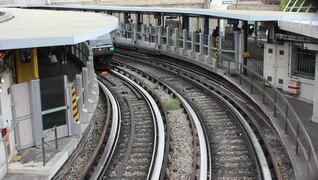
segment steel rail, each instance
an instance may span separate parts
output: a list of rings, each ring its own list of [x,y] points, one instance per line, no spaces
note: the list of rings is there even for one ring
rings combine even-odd
[[[198,135],[200,151],[200,179],[202,180],[211,179],[211,178],[212,170],[211,154],[209,149],[207,136],[199,117],[195,111],[185,98],[168,85],[167,84],[152,76],[138,69],[125,64],[126,66],[147,76],[153,79],[158,82],[166,88],[181,101],[181,103],[185,109],[187,113],[194,125]]]
[[[229,111],[234,113],[233,114],[237,119],[239,122],[243,127],[244,131],[248,137],[249,141],[251,142],[252,148],[249,149],[256,154],[255,160],[261,172],[262,179],[266,180],[270,180],[272,179],[268,164],[266,159],[265,154],[255,134],[250,126],[240,112],[231,104],[227,101],[220,95],[204,86],[196,81],[191,79],[187,76],[178,74],[171,72],[179,76],[181,76],[185,78],[189,81],[198,85],[201,89],[211,93],[215,97],[225,106],[231,110]]]
[[[293,138],[296,142],[296,146],[295,150],[297,155],[298,153],[298,143],[300,146],[303,154],[307,161],[307,165],[311,168],[311,172],[315,174],[315,168],[317,168],[318,166],[318,161],[312,141],[298,115],[283,94],[275,87],[268,81],[266,79],[250,68],[242,63],[234,61],[233,61],[229,58],[223,55],[222,58],[223,61],[230,61],[228,62],[234,63],[240,66],[241,68],[240,69],[244,68],[252,73],[252,76],[255,76],[263,81],[263,87],[266,83],[275,93],[275,97],[273,99],[269,93],[263,90],[263,95],[266,95],[274,104],[274,116],[276,116],[276,108],[280,111],[282,115],[286,122],[285,132],[287,135],[287,125],[288,123],[290,130],[291,128]],[[260,88],[259,85],[258,85],[250,80],[244,75],[240,73],[242,71],[236,72],[241,78],[247,79],[248,83],[250,83],[252,88],[253,87]],[[308,149],[306,148],[300,138],[299,131],[299,130],[303,133],[304,139],[308,145]],[[279,97],[283,100],[284,105],[286,106],[284,112],[284,108],[275,100]],[[298,125],[293,125],[292,123],[291,115],[295,116],[294,117],[294,122]],[[230,68],[224,65],[220,64],[223,68],[227,69],[231,69]],[[313,162],[315,167],[311,167],[311,163],[312,162]],[[311,161],[310,163],[311,158],[309,157],[313,156]],[[282,129],[283,127],[278,126]],[[226,60],[223,59],[228,59]]]
[[[150,169],[148,173],[147,179],[159,179],[160,177],[164,159],[165,145],[165,130],[163,121],[161,113],[156,102],[150,94],[143,88],[138,84],[129,78],[120,73],[113,70],[111,70],[111,72],[120,77],[124,79],[131,84],[141,91],[143,96],[144,96],[150,106],[152,111],[153,111],[154,120],[154,124],[157,129],[156,129],[155,133],[156,141],[154,145],[156,147],[155,150],[154,155],[152,159]]]
[[[265,154],[259,142],[257,137],[252,129],[240,112],[230,103],[221,96],[213,91],[209,90],[212,94],[228,108],[230,109],[234,116],[239,122],[243,127],[243,129],[252,145],[251,151],[255,152],[256,156],[256,160],[255,160],[258,165],[258,168],[260,168],[262,178],[260,177],[258,178],[266,180],[270,180],[272,179],[270,171],[269,166],[266,159]],[[204,89],[208,89],[209,88],[203,87]],[[202,86],[201,84],[198,85]]]
[[[108,96],[111,103],[112,109],[112,124],[109,137],[103,153],[93,173],[90,178],[91,179],[102,179],[102,177],[100,177],[101,173],[106,169],[114,152],[115,148],[117,144],[120,132],[121,120],[120,107],[118,101],[112,93],[102,82],[98,81],[99,85],[105,93]]]

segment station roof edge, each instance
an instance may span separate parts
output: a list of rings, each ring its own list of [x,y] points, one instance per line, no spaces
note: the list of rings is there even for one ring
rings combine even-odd
[[[42,6],[31,6],[29,7],[42,8],[60,8],[77,9],[98,10],[125,11],[134,12],[157,13],[183,14],[191,15],[210,16],[215,18],[234,19],[242,20],[247,21],[279,21],[284,14],[284,12],[279,11],[266,11],[244,10],[235,10],[213,9],[200,9],[178,8],[171,8],[141,7],[130,7],[124,6],[126,7],[116,6],[103,6],[81,5],[44,5]]]
[[[48,46],[68,45],[75,44],[89,40],[110,32],[118,27],[118,19],[112,16],[96,13],[89,12],[85,13],[79,12],[65,12],[45,10],[34,10],[15,8],[0,8],[0,11],[4,12],[9,12],[13,14],[14,18],[0,23],[0,50],[5,50],[25,48],[43,47]],[[50,19],[56,19],[53,21]]]

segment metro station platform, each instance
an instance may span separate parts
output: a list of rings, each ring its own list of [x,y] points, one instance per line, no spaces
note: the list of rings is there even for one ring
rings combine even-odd
[[[43,167],[43,148],[33,147],[27,148],[19,151],[17,155],[13,157],[11,161],[8,166],[8,172],[4,179],[13,180],[18,180],[49,179],[53,177],[58,170],[73,152],[77,145],[80,137],[74,136],[70,136],[66,137],[60,138],[56,141],[58,146],[56,150],[56,145],[54,140],[45,143],[45,159],[46,163]],[[74,81],[76,74],[81,74],[81,66],[79,63],[75,63],[76,59],[69,58],[67,62],[62,64],[61,61],[55,63],[45,62],[39,63],[39,75],[41,80],[59,77],[60,76],[66,75],[70,81]],[[57,112],[45,120],[47,125],[48,123],[53,125],[59,122],[64,120],[63,116],[63,112]],[[50,81],[45,81],[40,85],[43,86],[51,87],[58,86],[55,84],[50,84]],[[80,134],[83,134],[88,124],[80,124],[81,130]],[[89,119],[93,118],[92,117],[93,113],[89,113]],[[54,99],[51,103],[55,104]],[[54,88],[51,89],[54,91]]]

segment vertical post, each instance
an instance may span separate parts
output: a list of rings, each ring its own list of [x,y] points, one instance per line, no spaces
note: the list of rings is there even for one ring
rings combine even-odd
[[[229,78],[230,76],[230,60],[228,60],[228,65],[227,70],[228,68],[228,73],[227,74]]]
[[[299,144],[298,140],[299,142],[299,123],[297,124],[296,135],[296,155],[298,155]]]
[[[183,53],[185,53],[188,47],[187,48],[187,44],[188,36],[187,31],[185,28],[183,31],[183,48],[182,55],[186,55]]]
[[[308,157],[307,161],[310,161],[311,155],[311,148],[309,144],[308,147]]]
[[[58,142],[57,137],[58,139],[57,132],[57,126],[54,127],[55,133],[55,145],[57,151],[58,149]]]
[[[89,107],[88,102],[89,104],[88,84],[88,75],[87,68],[82,68],[83,77],[82,77],[84,89],[84,105],[87,110]]]
[[[11,99],[12,105],[11,103],[12,115],[13,123],[16,124],[17,124],[14,128],[15,136],[15,140],[17,144],[17,149],[20,150],[21,150],[21,142],[20,135],[19,126],[18,122],[19,123],[16,118],[16,106],[14,102],[16,102],[14,98],[14,95],[11,95]],[[14,92],[12,90],[12,85],[10,88],[10,92]],[[1,139],[1,135],[0,133],[0,137]]]
[[[202,33],[199,34],[200,40],[199,38],[200,44],[200,54],[203,55],[204,55],[204,51],[203,53],[204,49],[204,34]]]
[[[157,46],[159,50],[161,48],[162,40],[161,42],[162,36],[162,26],[158,26],[157,29],[158,29],[157,32]]]
[[[189,17],[185,15],[183,15],[182,20],[182,25],[183,29],[187,30],[188,32],[189,30]]]
[[[145,31],[146,25],[145,24],[141,24],[141,35],[142,39],[141,39],[144,43],[145,39]]]
[[[240,62],[239,59],[239,51],[240,53],[239,46],[239,42],[240,44],[239,39],[239,32],[237,31],[235,31],[233,32],[234,36],[234,46],[235,56],[235,60],[236,62]],[[239,63],[236,63],[236,70],[239,70],[239,65],[240,67]]]
[[[45,145],[44,138],[45,137],[42,137],[42,148],[43,162],[43,166],[47,165],[46,164],[45,154],[45,150],[44,143]]]
[[[239,69],[240,67],[239,74],[239,82],[240,86],[242,83],[242,79],[241,75],[242,77],[241,71],[242,73],[242,66],[240,64]]]
[[[179,46],[180,32],[178,28],[176,28],[174,29],[175,33],[175,44],[176,50],[174,51],[178,50]]]
[[[212,40],[211,35],[208,35],[208,57],[211,58],[212,42]]]
[[[218,52],[218,58],[219,64],[221,67],[222,61],[222,34],[220,22],[220,19],[217,20],[218,28],[218,43],[219,45],[217,50]]]
[[[72,134],[72,122],[71,122],[73,118],[72,109],[71,95],[70,90],[68,84],[68,79],[66,75],[64,75],[64,97],[65,101],[64,99],[65,106],[69,107],[68,108],[65,112],[66,122],[67,122],[68,134],[70,137]]]
[[[244,46],[243,46],[244,48],[244,52],[247,52],[248,48],[248,21],[243,21],[244,25],[243,24],[244,34]],[[243,62],[244,65],[247,66],[247,57],[244,57]],[[246,75],[247,71],[246,73],[246,68],[243,69],[243,74]]]
[[[167,40],[166,38],[168,47],[171,45],[171,41],[170,36],[171,32],[170,34],[170,27],[167,27],[166,30],[166,34]]]
[[[277,92],[275,90],[274,99],[274,117],[276,117],[276,108],[277,96]]]
[[[251,80],[251,91],[250,91],[252,95],[253,93],[253,73],[252,71]]]
[[[190,32],[191,34],[191,51],[194,52],[195,48],[195,33],[194,32]]]
[[[43,135],[43,129],[42,112],[41,101],[40,84],[40,80],[38,79],[34,79],[29,83],[30,93],[30,99],[31,101],[30,106],[31,104],[32,120],[33,134],[34,142],[36,147],[40,147],[41,145],[41,139]]]
[[[209,33],[209,16],[205,16],[204,19],[204,35],[208,35]]]
[[[76,90],[77,95],[79,98],[77,103],[79,111],[79,120],[84,123],[86,123],[88,122],[88,118],[87,109],[85,109],[83,89],[83,85],[82,76],[80,75],[76,75],[76,86],[77,92]],[[76,133],[76,129],[75,132],[75,134],[79,135]]]
[[[263,93],[262,103],[265,104],[265,80],[263,83],[263,92],[262,95]]]
[[[92,67],[91,69],[92,64],[89,62],[87,62],[88,77],[88,97],[91,101],[92,97],[92,88],[93,82]]]
[[[286,103],[285,116],[285,134],[287,134],[287,128],[288,122],[287,124],[288,118],[288,112],[289,108],[287,104]]]

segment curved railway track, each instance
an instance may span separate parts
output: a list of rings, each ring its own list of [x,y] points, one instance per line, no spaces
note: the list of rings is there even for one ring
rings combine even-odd
[[[221,82],[222,86],[216,85],[218,80],[207,78],[203,71],[198,74],[184,70],[181,65],[169,65],[147,59],[147,63],[134,59],[140,55],[126,52],[120,55],[114,56],[116,66],[106,75],[98,75],[100,86],[107,95],[108,109],[107,118],[103,131],[99,130],[100,134],[98,142],[87,156],[85,166],[81,165],[78,171],[68,169],[60,170],[66,174],[74,174],[70,176],[60,173],[56,178],[72,179],[76,178],[81,179],[169,179],[179,177],[183,169],[187,169],[187,175],[181,177],[187,179],[282,179],[275,160],[264,139],[264,134],[260,132],[262,128],[257,123],[254,117],[255,112],[248,112],[249,108],[241,107],[242,100],[237,97],[233,97],[232,90],[227,90],[227,83]],[[192,147],[188,153],[191,160],[187,162],[192,165],[179,165],[175,162],[182,162],[184,157],[175,158],[178,154],[180,147],[184,141],[180,140],[180,126],[172,126],[174,119],[167,118],[167,113],[155,89],[160,89],[180,101],[187,120],[183,119],[183,123],[188,122],[185,126],[191,139],[188,143]],[[73,158],[68,164],[77,163],[75,152]],[[178,134],[172,140],[170,145],[170,133]],[[83,141],[88,140],[84,137]]]
[[[119,106],[122,107],[122,126],[117,148],[109,165],[105,167],[100,173],[93,173],[92,178],[105,179],[113,178],[124,179],[130,178],[139,179],[148,179],[152,178],[157,179],[160,177],[162,169],[163,170],[166,141],[164,122],[162,113],[156,105],[155,100],[146,91],[141,88],[138,84],[117,72],[113,72],[104,77],[100,78],[102,82],[110,87],[119,100]]]
[[[250,137],[251,129],[247,129],[241,128],[247,124],[239,121],[235,120],[239,114],[238,112],[234,113],[234,108],[230,109],[223,109],[229,105],[224,105],[224,103],[220,102],[220,98],[211,97],[211,94],[207,93],[205,89],[199,88],[181,78],[163,71],[156,68],[146,67],[143,63],[142,67],[135,62],[127,62],[127,59],[123,59],[123,62],[127,63],[135,67],[140,67],[140,71],[144,71],[155,76],[166,74],[166,78],[165,83],[177,90],[181,94],[184,96],[195,106],[203,120],[209,137],[212,160],[212,179],[219,178],[241,179],[242,178],[260,178],[269,179],[271,177],[265,157],[260,145],[257,140],[256,136]],[[245,140],[249,138],[249,142]]]

